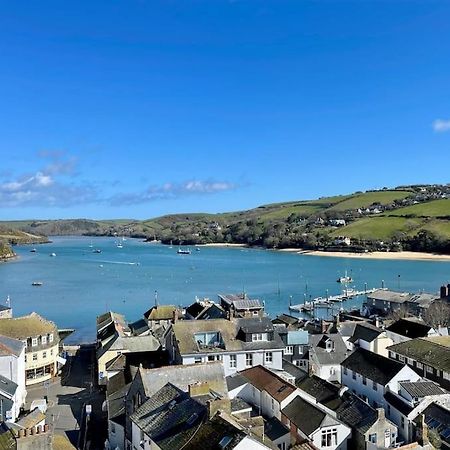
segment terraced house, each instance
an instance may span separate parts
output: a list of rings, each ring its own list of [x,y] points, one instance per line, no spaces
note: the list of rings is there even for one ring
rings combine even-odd
[[[16,318],[10,318],[0,319],[0,335],[19,340],[26,344],[25,353],[25,373],[26,385],[31,385],[45,381],[56,375],[58,370],[58,365],[66,362],[59,355],[59,343],[60,341],[57,326],[53,323],[34,312],[28,315]]]

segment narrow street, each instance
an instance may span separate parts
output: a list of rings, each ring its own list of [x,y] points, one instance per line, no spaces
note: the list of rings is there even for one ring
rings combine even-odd
[[[68,356],[67,362],[62,371],[61,377],[46,383],[42,383],[37,386],[30,386],[27,390],[27,408],[29,408],[33,400],[46,397],[48,402],[47,422],[52,428],[55,435],[65,435],[75,447],[84,442],[91,441],[89,449],[102,449],[106,438],[106,417],[102,410],[102,404],[104,400],[104,393],[96,388],[94,364],[94,346],[83,346],[74,354]],[[92,411],[89,429],[84,430],[86,405],[92,405]],[[82,435],[80,440],[80,426],[82,430]]]

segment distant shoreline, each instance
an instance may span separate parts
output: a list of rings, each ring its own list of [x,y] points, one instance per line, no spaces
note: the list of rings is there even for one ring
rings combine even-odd
[[[196,246],[203,247],[247,247],[251,248],[246,244],[232,243],[209,243],[205,244],[196,244]]]
[[[437,254],[431,253],[425,253],[408,251],[394,252],[370,252],[364,253],[342,252],[331,252],[311,250],[306,250],[290,248],[285,249],[281,249],[282,252],[290,252],[303,255],[316,256],[334,257],[364,259],[393,260],[412,260],[429,261],[450,261],[450,255]]]

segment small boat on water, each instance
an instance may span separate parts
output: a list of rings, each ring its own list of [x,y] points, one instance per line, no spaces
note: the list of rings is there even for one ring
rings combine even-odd
[[[177,254],[191,254],[191,250],[189,248],[185,249],[184,249],[180,247],[179,247],[177,251]]]
[[[117,248],[123,248],[123,246],[121,242],[120,241],[117,245]]]
[[[43,284],[43,282],[41,281],[33,281],[32,284],[32,286],[42,286]]]
[[[353,279],[347,273],[347,271],[345,271],[345,275],[343,277],[339,277],[336,281],[340,283],[349,283],[353,282]]]
[[[51,252],[49,256],[52,257],[56,257],[56,253],[52,252],[52,254]]]
[[[36,248],[32,248],[32,249],[29,251],[33,253],[37,252]]]
[[[93,249],[93,253],[99,253],[103,252],[99,249],[95,249],[94,251]]]

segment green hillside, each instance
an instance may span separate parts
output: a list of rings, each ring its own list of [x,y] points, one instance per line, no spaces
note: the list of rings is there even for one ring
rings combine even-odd
[[[326,197],[310,200],[302,200],[268,204],[247,210],[214,214],[210,213],[188,213],[172,214],[145,220],[122,219],[114,220],[92,220],[84,219],[62,220],[33,220],[2,223],[10,230],[20,230],[33,235],[101,235],[110,236],[119,235],[160,240],[164,243],[174,242],[172,244],[238,243],[269,248],[281,248],[286,247],[335,249],[340,246],[344,249],[357,251],[366,250],[406,249],[424,251],[442,251],[450,253],[450,185],[418,185]],[[343,247],[336,239],[339,235],[352,239],[350,247]]]
[[[366,208],[374,204],[387,205],[396,200],[401,200],[411,195],[411,191],[387,191],[366,192],[352,196],[343,201],[339,202],[330,208],[331,210],[342,211],[352,210],[353,209]]]
[[[450,217],[450,199],[441,199],[423,203],[415,204],[411,206],[397,209],[389,215],[402,216],[427,217]]]

